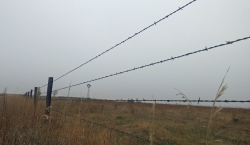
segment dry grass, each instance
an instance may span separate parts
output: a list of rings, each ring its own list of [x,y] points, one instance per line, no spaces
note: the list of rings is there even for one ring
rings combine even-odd
[[[94,122],[118,129],[123,131],[158,143],[175,145],[176,144],[187,145],[206,144],[207,129],[210,116],[211,107],[204,107],[194,106],[187,109],[187,106],[183,105],[152,104],[140,103],[103,102],[78,101],[74,100],[52,98],[52,107],[50,121],[42,119],[46,107],[43,99],[38,101],[36,112],[34,114],[34,106],[33,99],[26,98],[23,96],[12,96],[8,95],[5,99],[5,108],[0,107],[0,114],[4,116],[1,120],[2,125],[0,129],[0,144],[77,144],[100,145],[118,145],[122,144],[133,145],[151,144],[150,143],[101,127],[91,123],[85,122],[78,117],[81,117]],[[223,142],[214,142],[213,144],[229,145],[232,144],[250,144],[250,109],[241,109],[223,108],[220,115],[213,118],[213,125],[210,126],[210,132],[209,137],[215,140],[219,139]],[[55,109],[74,116],[72,117],[56,112]],[[4,99],[3,94],[0,98],[0,104],[3,105]]]
[[[213,120],[215,117],[215,116],[219,114],[222,109],[222,107],[216,107],[218,108],[214,109],[215,108],[215,104],[218,99],[222,96],[227,88],[227,85],[224,85],[224,81],[228,72],[230,68],[231,67],[229,67],[224,77],[223,78],[221,83],[219,87],[213,103],[211,111],[208,125],[207,130],[206,141],[206,145],[211,144],[209,143],[219,142],[223,142],[219,139],[215,139],[211,141],[210,140],[214,138],[209,138],[210,132],[211,132],[211,128]],[[217,134],[220,132],[216,133]]]

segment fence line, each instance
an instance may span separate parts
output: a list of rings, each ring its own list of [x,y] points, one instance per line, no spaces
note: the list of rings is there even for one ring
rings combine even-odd
[[[250,103],[250,100],[215,100],[217,101],[213,100],[159,100],[155,99],[149,100],[144,99],[142,100],[135,100],[131,99],[126,100],[114,99],[87,99],[83,98],[85,99],[77,98],[72,98],[72,100],[76,100],[89,101],[103,101],[112,102],[110,101],[115,102],[199,102],[197,103],[204,102],[215,102],[230,103]]]
[[[55,111],[55,112],[59,113],[75,118],[83,120],[85,122],[93,124],[101,127],[106,128],[113,131],[121,133],[128,136],[134,137],[134,138],[142,140],[147,142],[150,143],[150,140],[134,135],[120,130],[110,127],[107,126],[102,124],[91,121],[88,120],[81,117],[77,117],[70,114],[65,113],[54,109],[51,109],[51,111]],[[154,142],[151,143],[158,145],[162,145],[161,144]]]
[[[110,48],[98,55],[92,58],[86,62],[75,68],[66,73],[61,76],[57,78],[52,82],[54,82],[65,76],[79,68],[88,63],[104,54],[118,46],[132,38],[146,30],[151,27],[156,25],[158,23],[162,21],[170,16],[186,7],[196,1],[197,0],[194,0],[192,1],[181,7],[180,7],[176,10],[166,16],[162,18],[157,21],[156,21],[152,24],[146,27],[133,35],[124,40]],[[40,87],[41,88],[42,88],[48,85],[49,84],[46,84]]]
[[[107,126],[106,125],[94,122],[81,117],[74,116],[74,115],[62,112],[51,108],[51,103],[50,105],[52,89],[53,82],[54,82],[69,74],[74,71],[83,66],[87,64],[101,56],[111,50],[133,38],[139,34],[160,22],[179,11],[196,1],[197,0],[192,0],[192,1],[183,6],[178,8],[178,9],[148,26],[119,43],[118,43],[105,51],[94,57],[77,67],[60,76],[54,80],[53,81],[53,77],[50,77],[51,81],[49,79],[49,83],[44,85],[39,88],[42,88],[48,86],[47,92],[41,93],[42,94],[47,93],[46,104],[46,108],[45,113],[48,118],[50,114],[50,111],[54,111],[68,116],[82,120],[87,123],[91,123],[91,124],[105,128],[134,138],[142,140],[146,142],[155,144],[159,144],[161,143],[154,142],[139,136],[125,132],[121,130]],[[249,36],[242,38],[231,41],[226,41],[226,43],[224,43],[198,50],[181,55],[162,60],[145,65],[144,65],[116,73],[111,74],[101,77],[97,78],[87,81],[61,88],[52,91],[56,91],[65,89],[92,82],[106,78],[118,75],[139,69],[145,68],[146,67],[151,66],[172,60],[180,58],[191,55],[197,53],[224,46],[232,44],[241,41],[246,40],[250,38],[250,36]],[[126,100],[122,100],[116,99],[117,100],[107,99],[85,99],[80,98],[74,100],[91,101],[101,101],[128,102],[161,102],[194,102],[198,102],[197,105],[201,102],[213,102],[234,103],[238,102],[241,103],[250,103],[250,100],[199,100],[186,100],[158,100],[154,99],[148,100],[145,99],[141,100],[136,99],[136,100],[131,99]],[[36,103],[37,91],[35,88],[34,101],[35,106],[36,108]],[[32,90],[31,91],[26,93],[25,94],[31,97],[32,95]]]
[[[165,62],[176,59],[191,55],[197,53],[210,50],[211,49],[217,48],[223,46],[229,45],[234,43],[237,42],[245,40],[250,38],[250,36],[248,36],[243,38],[242,38],[231,41],[226,41],[226,43],[219,44],[211,47],[205,47],[205,49],[201,49],[196,51],[191,52],[181,55],[167,59],[156,62],[155,62],[145,65],[138,67],[137,67],[123,71],[116,73],[108,75],[94,79],[87,81],[76,84],[61,88],[54,90],[52,91],[56,91],[65,89],[73,87],[84,84],[91,82],[92,82],[106,78],[118,75],[132,71],[150,66],[151,66]],[[45,92],[41,94],[47,93],[48,92]]]

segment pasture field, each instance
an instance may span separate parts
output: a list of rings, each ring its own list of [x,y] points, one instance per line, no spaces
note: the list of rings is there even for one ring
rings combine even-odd
[[[149,144],[190,145],[202,145],[206,144],[207,128],[209,122],[211,107],[191,106],[187,109],[187,106],[183,105],[157,104],[147,103],[112,102],[96,101],[85,101],[65,99],[52,98],[52,105],[50,119],[44,119],[45,105],[45,99],[39,99],[36,109],[33,99],[22,96],[7,95],[6,97],[0,96],[0,144],[61,144],[59,145],[68,144],[101,145],[140,145]],[[250,109],[223,108],[212,120],[211,129],[207,139],[208,144],[229,145],[250,145]],[[132,135],[132,136],[118,132],[114,130],[110,130],[110,127]],[[137,136],[146,140],[139,139],[133,136]]]

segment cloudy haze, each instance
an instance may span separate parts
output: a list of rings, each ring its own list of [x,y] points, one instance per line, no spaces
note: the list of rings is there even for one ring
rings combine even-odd
[[[158,0],[150,1],[140,0],[134,1],[130,0],[124,1],[78,1],[74,0],[68,1],[61,0],[53,1],[46,0],[40,1],[25,0],[21,1],[2,1],[0,5],[0,69],[0,89],[7,87],[9,93],[13,93],[18,89],[18,93],[23,93],[47,83],[49,77],[57,78],[62,75],[124,40],[151,24],[176,10],[191,1],[187,0]],[[86,81],[147,64],[201,49],[245,37],[250,36],[250,0],[198,0],[197,1],[145,31],[105,54],[55,82],[52,89],[57,89],[66,86]],[[95,98],[108,99],[143,99],[152,99],[152,94],[155,99],[183,99],[179,96],[175,96],[178,92],[172,87],[178,88],[190,99],[214,99],[217,90],[228,68],[231,68],[224,82],[229,86],[225,93],[220,99],[235,100],[249,100],[250,88],[250,39],[232,44],[171,61],[100,80],[91,83],[90,96]],[[70,96],[87,96],[87,84],[71,88]],[[250,103],[222,103],[223,106],[242,107],[249,107]],[[68,90],[59,91],[59,95],[66,95]],[[46,86],[41,90],[46,93]]]

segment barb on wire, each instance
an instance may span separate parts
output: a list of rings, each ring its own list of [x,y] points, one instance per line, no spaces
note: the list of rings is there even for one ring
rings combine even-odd
[[[64,87],[59,89],[53,90],[53,91],[66,89],[70,87],[73,87],[87,83],[92,82],[106,78],[113,76],[119,75],[125,73],[136,70],[137,69],[139,69],[154,65],[169,61],[175,59],[180,58],[191,55],[197,53],[209,50],[210,49],[218,48],[219,47],[232,44],[236,42],[242,41],[250,38],[250,36],[242,38],[232,41],[228,41],[231,43],[226,42],[226,43],[219,44],[211,47],[205,47],[205,49],[202,49],[188,53],[174,57],[171,56],[169,59],[162,60],[157,62],[152,63],[138,67],[137,67],[127,70],[112,74],[108,75],[98,78],[87,81],[72,85],[73,86]],[[43,94],[46,93],[45,91]]]
[[[118,46],[132,38],[146,30],[151,27],[155,25],[165,19],[177,12],[181,10],[184,10],[182,9],[189,5],[196,1],[197,0],[192,0],[192,1],[188,3],[181,7],[180,7],[176,10],[162,18],[157,21],[156,21],[152,24],[148,26],[136,33],[124,40],[119,43],[118,43],[112,47],[108,49],[100,54],[92,58],[86,62],[75,68],[66,73],[61,76],[57,78],[52,82],[54,82],[65,76],[79,68],[88,63],[104,54]],[[48,85],[46,84],[40,87],[41,88],[42,88]]]
[[[146,139],[143,138],[129,133],[123,131],[110,127],[107,126],[102,124],[91,121],[88,120],[81,117],[77,117],[70,114],[65,113],[54,109],[50,109],[52,110],[59,113],[72,117],[83,120],[85,122],[93,124],[101,127],[106,128],[113,131],[121,133],[125,135],[133,137],[147,142],[150,143],[150,140]],[[153,142],[153,144],[160,145],[159,143]]]

